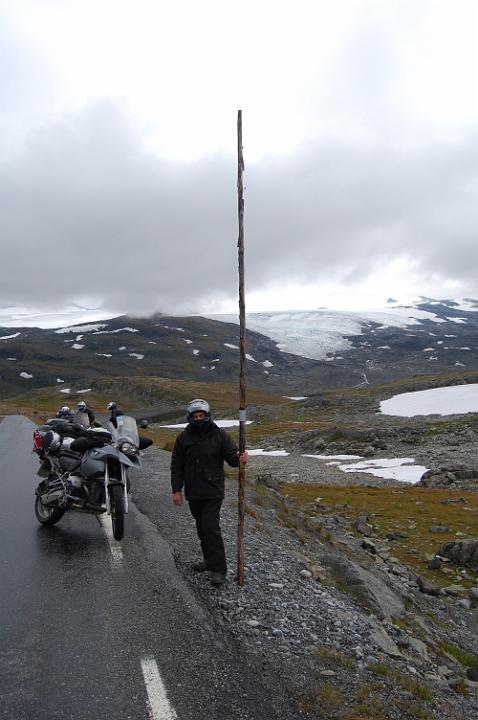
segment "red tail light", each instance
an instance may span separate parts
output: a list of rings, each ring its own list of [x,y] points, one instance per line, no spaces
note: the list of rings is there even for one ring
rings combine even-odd
[[[38,430],[34,430],[33,433],[33,448],[36,453],[40,453],[43,448],[44,443],[43,438],[41,434]]]

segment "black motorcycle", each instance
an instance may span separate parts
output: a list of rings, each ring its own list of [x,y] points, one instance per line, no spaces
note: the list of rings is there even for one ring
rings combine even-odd
[[[141,467],[140,452],[140,441],[135,420],[128,416],[119,416],[116,428],[109,422],[106,428],[86,428],[76,423],[68,423],[54,420],[34,431],[34,451],[39,455],[40,463],[39,475],[43,478],[35,490],[35,515],[42,525],[51,526],[58,522],[67,511],[72,511],[111,515],[113,535],[115,539],[121,540],[124,534],[124,518],[128,511],[128,485],[127,470],[132,467]]]

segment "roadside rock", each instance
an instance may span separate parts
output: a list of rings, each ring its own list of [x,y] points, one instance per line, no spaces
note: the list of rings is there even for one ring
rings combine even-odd
[[[454,563],[460,566],[468,567],[474,570],[478,570],[478,539],[466,539],[468,540],[451,541],[446,543],[440,548],[439,555],[449,558]]]
[[[332,571],[336,579],[354,596],[368,607],[381,619],[397,618],[403,615],[405,609],[402,599],[380,579],[359,565],[344,557],[328,555],[323,561]]]
[[[470,589],[469,593],[469,597],[472,609],[478,607],[478,587],[474,587]]]
[[[278,480],[270,473],[257,474],[255,481],[256,484],[265,486],[276,491],[280,491],[280,484]]]
[[[473,633],[478,636],[478,609],[474,609],[476,610],[473,610],[469,617],[467,621],[467,626],[469,630]]]
[[[478,470],[466,466],[462,464],[456,464],[458,465],[440,467],[426,471],[416,485],[426,487],[446,487],[457,486],[469,489],[477,488]]]
[[[441,593],[440,587],[423,576],[419,576],[417,580],[420,591],[425,594],[435,596],[439,596]]]
[[[403,657],[396,643],[392,639],[381,625],[377,621],[371,620],[370,622],[371,628],[370,635],[370,639],[376,647],[389,656],[399,658]]]

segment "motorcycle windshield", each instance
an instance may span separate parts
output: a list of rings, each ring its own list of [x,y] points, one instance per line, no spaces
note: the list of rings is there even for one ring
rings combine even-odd
[[[75,422],[80,424],[84,426],[85,427],[89,427],[90,425],[88,414],[85,412],[77,411],[75,415]]]
[[[127,441],[139,448],[139,438],[136,420],[130,416],[125,415],[116,417],[118,426],[116,429],[109,421],[107,424],[112,436],[113,442],[118,445],[121,442]]]

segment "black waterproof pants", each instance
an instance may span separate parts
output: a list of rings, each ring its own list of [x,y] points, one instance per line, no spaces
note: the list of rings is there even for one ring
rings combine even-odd
[[[188,501],[191,513],[196,521],[196,527],[204,558],[210,570],[217,572],[226,573],[226,560],[224,546],[220,526],[220,511],[222,503],[222,499],[192,499]]]

